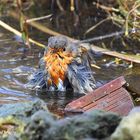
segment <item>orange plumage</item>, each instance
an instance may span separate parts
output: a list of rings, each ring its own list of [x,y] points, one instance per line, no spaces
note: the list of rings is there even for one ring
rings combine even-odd
[[[60,78],[63,82],[65,78],[65,74],[67,70],[68,64],[70,64],[73,58],[71,54],[69,53],[64,52],[61,48],[60,48],[56,50],[56,47],[55,49],[51,48],[50,48],[48,52],[45,54],[44,58],[46,65],[46,71],[47,69],[49,76],[50,74],[50,79],[48,80],[48,84],[52,84],[50,83],[52,82],[57,86],[59,82],[59,80]]]
[[[72,42],[65,37],[63,36],[53,36],[48,39],[48,45],[45,49],[45,53],[39,64],[39,68],[33,75],[28,84],[28,87],[32,89],[44,89],[54,91],[65,91],[70,88],[75,92],[84,93],[86,93],[92,91],[96,86],[96,84],[90,68],[90,65],[88,61],[88,57],[86,55],[86,49],[84,49],[77,43]]]

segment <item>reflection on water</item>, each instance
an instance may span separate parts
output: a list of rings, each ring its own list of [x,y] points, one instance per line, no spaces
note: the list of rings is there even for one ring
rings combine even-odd
[[[34,69],[33,67],[29,65],[29,58],[27,57],[24,59],[22,59],[23,50],[23,46],[13,40],[7,40],[13,38],[12,34],[9,34],[3,31],[2,30],[0,37],[1,42],[0,43],[0,103],[6,103],[22,101],[29,100],[33,98],[29,94],[23,87],[23,85],[26,81],[28,74],[35,70]],[[32,61],[31,64],[33,64]]]
[[[62,116],[64,115],[63,109],[65,108],[66,104],[67,104],[73,100],[78,98],[84,95],[82,94],[75,93],[69,92],[45,92],[41,93],[40,92],[36,93],[36,95],[37,96],[42,99],[46,102],[49,109],[50,110],[55,114]]]

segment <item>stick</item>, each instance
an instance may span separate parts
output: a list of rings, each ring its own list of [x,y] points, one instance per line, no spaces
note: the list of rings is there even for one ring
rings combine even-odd
[[[107,55],[115,57],[128,61],[136,63],[139,63],[140,65],[140,56],[132,55],[122,54],[115,51],[111,51],[107,49],[100,48],[93,45],[91,45],[92,49],[93,50],[97,52],[100,52]]]
[[[22,37],[22,33],[17,30],[13,28],[7,24],[0,20],[0,26],[1,26],[7,30],[13,33],[18,36]],[[45,48],[45,45],[42,44],[30,38],[29,37],[29,41],[34,44],[43,48]]]

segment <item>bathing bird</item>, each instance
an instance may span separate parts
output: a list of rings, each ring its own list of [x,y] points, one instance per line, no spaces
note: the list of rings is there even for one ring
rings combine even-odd
[[[91,69],[86,49],[80,46],[80,44],[69,40],[69,39],[63,36],[53,36],[48,39],[48,44],[45,49],[44,54],[44,56],[40,59],[39,66],[35,73],[34,73],[30,76],[29,81],[26,85],[26,87],[31,89],[34,90],[40,90],[44,89],[48,91],[60,91],[73,90],[73,92],[82,93],[86,94],[92,91],[96,88],[96,84],[95,80],[93,76],[93,73]]]

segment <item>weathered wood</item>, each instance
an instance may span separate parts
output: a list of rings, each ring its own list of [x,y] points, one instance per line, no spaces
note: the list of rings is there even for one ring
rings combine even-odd
[[[95,109],[102,109],[102,110],[115,112],[121,115],[127,115],[134,106],[133,102],[130,95],[129,94],[126,89],[122,87],[126,82],[124,78],[122,77],[120,77],[112,81],[97,89],[91,93],[88,94],[74,101],[73,101],[66,106],[65,109],[66,112],[82,112],[89,111]]]
[[[110,82],[100,88],[97,89],[91,93],[87,94],[87,95],[80,98],[76,100],[71,103],[69,103],[66,107],[66,109],[79,109],[84,107],[85,106],[86,106],[92,102],[94,102],[100,98],[102,98],[102,97],[107,95],[108,94],[121,87],[122,87],[122,84],[123,86],[126,82],[123,77],[121,77],[117,78],[117,79]]]

